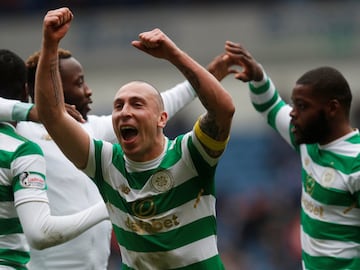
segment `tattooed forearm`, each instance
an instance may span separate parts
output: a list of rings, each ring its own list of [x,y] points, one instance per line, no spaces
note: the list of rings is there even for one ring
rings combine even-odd
[[[198,88],[199,90],[200,84],[199,80],[197,76],[193,71],[182,65],[178,67],[181,72],[183,73],[186,78],[190,83],[195,90],[196,92]]]
[[[184,75],[190,83],[195,91],[197,93],[198,97],[205,108],[208,108],[208,104],[207,96],[202,94],[199,90],[201,86],[200,87],[200,82],[198,76],[191,70],[184,66],[180,66],[179,68]]]
[[[59,104],[61,100],[60,87],[60,83],[58,73],[58,63],[57,58],[51,60],[50,68],[50,72],[52,88],[54,92],[55,102],[56,105],[60,105]]]

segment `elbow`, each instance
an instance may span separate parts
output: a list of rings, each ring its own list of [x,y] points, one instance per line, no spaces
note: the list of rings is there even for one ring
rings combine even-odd
[[[49,236],[51,235],[41,234],[43,233],[38,233],[38,234],[31,237],[27,237],[28,242],[30,246],[34,249],[38,250],[42,250],[59,244],[65,242],[62,235],[59,233],[55,235],[56,234]]]
[[[32,238],[28,240],[29,245],[34,249],[38,250],[42,250],[50,246],[47,239],[39,237]]]
[[[225,107],[224,105],[224,109],[223,112],[222,112],[225,117],[232,119],[235,113],[235,106],[233,102],[229,102]]]
[[[228,112],[232,119],[233,115],[234,117],[235,112],[236,108],[235,110],[235,106],[231,101],[231,104],[229,106]]]
[[[235,113],[235,105],[231,96],[229,96],[231,95],[227,93],[221,97],[218,97],[218,108],[221,108],[221,115],[225,118],[232,119]]]

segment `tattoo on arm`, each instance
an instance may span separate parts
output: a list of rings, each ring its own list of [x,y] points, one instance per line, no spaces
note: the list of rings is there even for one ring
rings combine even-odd
[[[208,108],[208,104],[207,97],[198,91],[201,86],[197,75],[191,70],[183,66],[182,66],[178,69],[180,69],[192,86],[196,93],[197,93],[198,97],[205,108]]]
[[[222,136],[220,129],[215,120],[216,118],[214,115],[210,116],[209,114],[205,114],[200,120],[199,124],[202,131],[206,134],[212,138],[216,140],[223,140],[224,134]],[[223,151],[224,150],[218,151],[212,150],[207,147],[204,144],[206,151],[210,156],[215,157],[219,156]]]
[[[217,141],[222,141],[227,139],[228,135],[228,131],[224,129],[219,121],[217,113],[212,109],[208,99],[208,96],[200,91],[202,86],[201,86],[199,78],[193,71],[188,69],[185,67],[181,66],[180,69],[185,76],[193,87],[197,94],[199,99],[207,111],[207,112],[200,120],[199,124],[202,131],[207,135],[213,139]],[[218,150],[213,150],[204,145],[206,151],[210,156],[215,157],[219,156],[224,150],[216,151]]]
[[[57,105],[59,105],[61,98],[59,85],[60,85],[57,69],[58,67],[58,63],[57,59],[52,59],[51,62],[50,66],[51,82],[54,93],[56,106]]]
[[[208,113],[202,117],[199,124],[202,131],[212,138],[216,140],[223,140],[225,136],[226,138],[228,134],[221,134],[224,133],[219,126],[216,121],[216,116],[215,112],[209,111],[209,107],[208,103],[207,96],[202,94],[198,92],[198,90],[201,86],[197,75],[191,70],[183,66],[179,67],[179,68],[191,84],[196,92],[197,92],[198,97],[203,105],[208,111]]]
[[[193,71],[184,66],[180,66],[179,69],[184,75],[186,78],[190,83],[195,90],[196,92],[199,89],[200,85],[200,83],[197,76],[196,75]]]
[[[215,115],[211,115],[207,114],[200,119],[200,127],[203,132],[212,138],[216,140],[220,140],[220,129],[217,124]]]

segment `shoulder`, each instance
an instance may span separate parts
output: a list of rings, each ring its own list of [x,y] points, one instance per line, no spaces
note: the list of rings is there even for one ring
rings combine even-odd
[[[4,151],[10,153],[11,153],[17,157],[23,156],[38,155],[43,156],[43,153],[39,145],[32,141],[18,134],[12,126],[1,123],[0,126],[0,151]]]

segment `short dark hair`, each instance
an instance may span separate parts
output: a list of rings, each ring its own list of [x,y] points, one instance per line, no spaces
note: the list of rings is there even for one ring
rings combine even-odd
[[[30,55],[26,61],[27,73],[27,79],[29,94],[31,97],[34,102],[34,95],[35,79],[36,71],[38,64],[40,55],[40,51],[37,51]],[[72,57],[72,53],[68,50],[62,49],[64,48],[60,48],[59,47],[58,52],[59,59],[67,59]]]
[[[351,103],[352,99],[352,95],[350,87],[347,81],[343,75],[336,69],[332,67],[322,66],[311,70],[302,75],[297,81],[296,84],[311,85],[314,91],[313,93],[318,96],[328,100],[333,99],[337,99],[344,109],[348,114],[350,111]]]
[[[24,92],[26,88],[26,68],[25,63],[22,58],[15,53],[7,49],[0,49],[0,96],[4,98],[21,100],[24,96]]]

